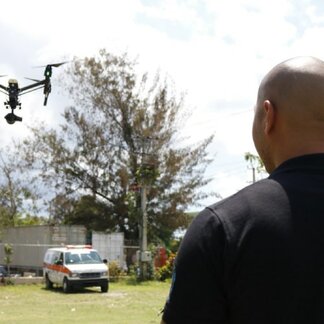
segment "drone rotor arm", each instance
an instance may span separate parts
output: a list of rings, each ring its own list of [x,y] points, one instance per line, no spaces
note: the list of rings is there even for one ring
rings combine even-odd
[[[8,95],[8,92],[6,91],[4,91],[0,89],[0,93],[2,93],[6,95]]]
[[[24,91],[22,94],[20,91],[19,96],[20,96],[24,95],[28,93],[33,92],[40,89],[42,89],[45,87],[42,85],[36,88],[33,88],[27,91]]]
[[[7,95],[8,92],[8,88],[0,84],[0,89],[4,90],[4,92],[5,90]]]
[[[20,88],[19,92],[20,92],[21,95],[23,91],[24,92],[28,90],[42,86],[46,83],[46,82],[45,78],[44,80],[39,81],[24,87]]]

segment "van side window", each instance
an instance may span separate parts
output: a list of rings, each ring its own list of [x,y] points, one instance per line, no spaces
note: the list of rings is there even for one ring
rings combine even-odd
[[[63,253],[59,253],[61,254],[56,254],[54,258],[54,262],[53,263],[57,265],[63,265]]]
[[[45,256],[44,262],[45,261],[47,263],[51,263],[52,259],[52,255],[53,255],[52,251],[48,251]]]
[[[49,263],[53,264],[56,264],[59,258],[59,252],[57,251],[53,251],[53,253],[51,255],[51,262]]]

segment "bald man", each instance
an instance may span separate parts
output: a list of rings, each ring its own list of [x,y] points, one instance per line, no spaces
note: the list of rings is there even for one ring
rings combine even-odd
[[[259,88],[253,127],[253,137],[256,148],[270,176],[265,179],[245,188],[234,195],[205,209],[194,220],[185,236],[176,260],[172,286],[164,310],[162,323],[170,324],[174,323],[199,324],[209,323],[236,324],[309,324],[324,323],[324,61],[310,57],[297,57],[284,62],[273,68],[264,78]]]

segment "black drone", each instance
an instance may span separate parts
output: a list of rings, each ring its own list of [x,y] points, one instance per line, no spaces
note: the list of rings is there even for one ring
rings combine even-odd
[[[52,67],[58,67],[68,62],[60,62],[62,63],[49,64],[45,66],[44,77],[46,77],[42,80],[28,79],[36,82],[21,88],[20,89],[16,79],[9,79],[8,83],[8,87],[4,86],[0,84],[0,92],[4,93],[9,96],[8,100],[4,104],[7,109],[11,108],[11,113],[9,113],[4,117],[9,124],[13,124],[17,121],[22,121],[22,117],[20,117],[14,114],[14,110],[18,107],[21,110],[21,104],[18,97],[24,94],[43,88],[44,98],[44,106],[46,106],[49,95],[51,91],[51,81],[50,81],[52,74]]]

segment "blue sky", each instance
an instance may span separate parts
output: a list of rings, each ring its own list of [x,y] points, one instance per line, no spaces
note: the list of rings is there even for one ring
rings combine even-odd
[[[193,142],[199,141],[211,134],[215,134],[215,140],[209,150],[214,161],[206,173],[214,179],[207,190],[213,190],[225,197],[245,186],[252,180],[252,174],[244,160],[244,153],[248,151],[255,153],[251,135],[253,111],[258,85],[263,75],[274,65],[288,58],[303,55],[311,55],[324,59],[324,3],[312,0],[274,0],[270,1],[258,0],[186,0],[153,1],[145,0],[86,0],[27,1],[16,0],[2,3],[0,15],[0,73],[17,78],[22,85],[26,83],[24,77],[40,78],[42,72],[31,67],[70,58],[96,55],[101,47],[115,54],[127,52],[131,58],[137,58],[139,72],[147,71],[153,74],[158,70],[172,79],[178,93],[186,92],[185,107],[193,114],[181,132]],[[31,125],[35,120],[43,120],[54,128],[59,124],[60,115],[68,101],[54,84],[57,73],[53,78],[53,95],[49,100],[47,108],[43,108],[41,92],[31,93],[22,98],[23,105],[20,114],[23,118],[23,123],[10,126],[1,119],[7,112],[0,106],[0,136],[4,145],[27,134],[27,125]],[[1,78],[3,85],[7,82],[7,78]]]

